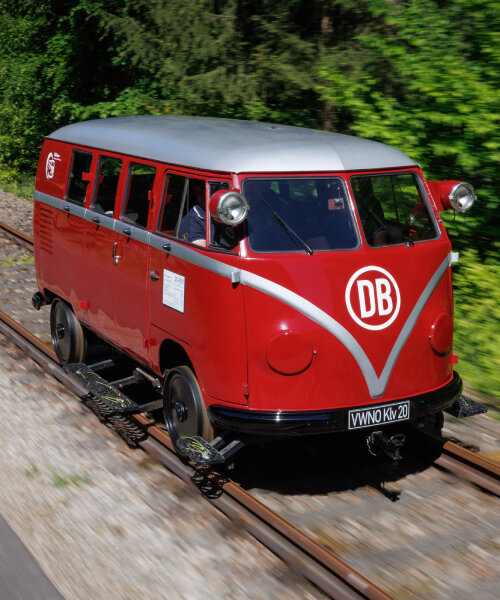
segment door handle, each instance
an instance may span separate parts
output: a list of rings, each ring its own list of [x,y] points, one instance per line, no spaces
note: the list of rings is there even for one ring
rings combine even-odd
[[[155,270],[150,270],[150,276],[151,280],[156,281],[160,279],[160,277],[159,273]]]
[[[92,216],[92,222],[98,224],[100,223],[100,218],[98,216],[94,216],[93,218]]]
[[[114,264],[117,265],[121,257],[121,256],[122,255],[118,254],[119,250],[119,244],[118,242],[114,242],[112,249],[112,257],[114,261]]]

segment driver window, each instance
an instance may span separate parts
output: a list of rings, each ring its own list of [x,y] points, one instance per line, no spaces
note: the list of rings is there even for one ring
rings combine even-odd
[[[201,241],[205,242],[205,196],[206,182],[200,179],[188,178],[184,176],[175,174],[168,174],[164,192],[157,231],[194,243]]]
[[[227,250],[231,250],[238,244],[238,235],[241,234],[241,227],[237,228],[225,225],[211,218],[210,219],[211,226],[210,229],[210,235],[209,246],[216,248],[222,248]],[[229,182],[211,181],[209,184],[209,191],[210,197],[217,191],[230,188]]]

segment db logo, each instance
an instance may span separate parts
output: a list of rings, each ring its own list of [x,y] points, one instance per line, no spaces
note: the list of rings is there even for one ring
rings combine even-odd
[[[345,299],[347,308],[354,321],[364,328],[371,330],[380,330],[389,326],[396,318],[400,309],[400,293],[396,281],[389,272],[382,268],[374,266],[368,266],[356,271],[350,279],[346,288]]]
[[[56,161],[61,161],[61,158],[58,152],[54,153],[51,152],[47,157],[46,164],[46,178],[51,180],[54,176],[56,164]]]

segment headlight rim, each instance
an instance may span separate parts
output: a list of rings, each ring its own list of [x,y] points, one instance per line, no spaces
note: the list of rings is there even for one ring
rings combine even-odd
[[[477,199],[474,188],[471,183],[463,182],[459,182],[454,185],[449,194],[448,200],[453,210],[462,214],[466,212],[473,206]],[[457,193],[459,189],[464,186],[470,191],[469,195],[471,199],[469,203],[465,207],[461,206],[458,202],[458,197]]]
[[[249,209],[248,201],[246,199],[242,194],[233,190],[223,191],[223,192],[218,199],[216,211],[217,211],[218,218],[223,224],[234,227],[238,226],[245,221],[248,215]],[[241,211],[241,215],[235,219],[231,219],[227,218],[226,211],[224,211],[224,204],[231,198],[237,198],[240,203]]]

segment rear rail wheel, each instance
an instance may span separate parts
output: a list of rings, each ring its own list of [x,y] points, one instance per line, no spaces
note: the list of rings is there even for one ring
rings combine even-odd
[[[70,307],[62,300],[58,298],[51,303],[50,323],[51,337],[54,350],[59,361],[63,365],[68,363],[81,362],[85,356],[86,348],[86,339],[82,327]]]
[[[200,436],[209,443],[214,437],[213,429],[209,420],[204,400],[196,377],[190,367],[184,365],[175,368],[170,371],[165,379],[163,390],[164,416],[168,433],[174,445],[180,437]]]

